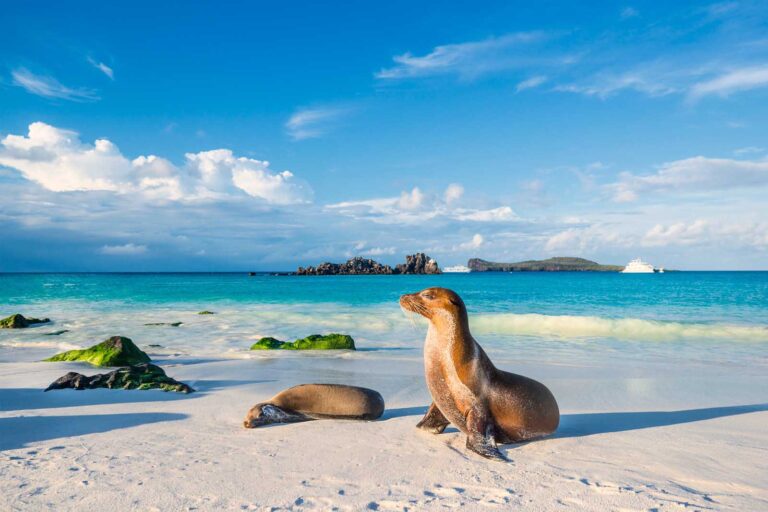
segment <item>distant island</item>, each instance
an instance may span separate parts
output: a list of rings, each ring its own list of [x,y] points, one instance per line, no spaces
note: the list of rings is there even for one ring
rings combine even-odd
[[[374,260],[360,257],[353,258],[344,263],[333,263],[325,262],[316,266],[300,267],[296,270],[296,275],[377,275],[414,274],[440,274],[441,271],[436,261],[423,253],[418,253],[406,256],[405,263],[396,265],[394,268],[388,265],[379,263]]]
[[[624,266],[611,265],[605,265],[586,259],[575,257],[554,257],[543,260],[530,260],[512,263],[505,263],[491,262],[477,258],[473,258],[469,260],[467,266],[474,272],[491,272],[495,271],[502,272],[551,272],[574,271],[601,272],[619,272],[624,269]]]

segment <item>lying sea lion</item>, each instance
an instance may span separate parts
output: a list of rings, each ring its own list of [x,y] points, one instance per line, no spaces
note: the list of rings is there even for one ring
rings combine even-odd
[[[273,423],[289,423],[320,419],[342,419],[375,420],[383,414],[385,404],[382,396],[374,390],[354,386],[330,384],[304,384],[292,387],[279,393],[268,401],[257,404],[250,410],[244,422],[245,428],[254,428]]]
[[[466,308],[461,298],[451,290],[443,288],[429,288],[420,292],[404,295],[400,299],[400,305],[407,311],[418,313],[430,321],[424,349],[426,380],[433,402],[418,427],[436,434],[442,433],[450,422],[467,435],[467,448],[486,458],[506,460],[497,448],[497,443],[504,444],[525,441],[550,434],[555,431],[559,423],[559,408],[551,392],[542,384],[529,378],[497,369],[470,333]]]

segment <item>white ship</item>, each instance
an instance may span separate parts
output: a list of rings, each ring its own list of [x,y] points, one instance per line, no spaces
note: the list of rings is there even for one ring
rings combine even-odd
[[[457,265],[455,266],[449,266],[442,269],[443,273],[468,273],[472,271],[469,267],[462,265]]]
[[[638,258],[631,261],[629,263],[620,273],[654,273],[655,271],[654,266],[646,262],[645,262]]]

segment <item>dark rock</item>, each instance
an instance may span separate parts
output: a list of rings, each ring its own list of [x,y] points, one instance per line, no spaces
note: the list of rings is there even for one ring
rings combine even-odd
[[[133,365],[150,362],[150,357],[136,346],[131,339],[120,336],[114,336],[103,342],[87,349],[77,350],[73,350],[62,353],[45,360],[50,362],[71,361],[85,361],[97,366],[104,366],[111,367]]]
[[[183,322],[157,322],[153,323],[146,323],[143,325],[148,326],[168,326],[177,327],[183,324]]]
[[[216,313],[211,311],[205,310],[204,310],[197,313],[199,315],[212,315]]]
[[[189,393],[195,390],[189,386],[168,377],[160,367],[149,363],[145,363],[121,368],[108,373],[88,376],[71,371],[48,386],[45,391],[70,388],[78,390],[102,388],[115,389],[136,389],[140,390],[155,389],[185,393]]]
[[[1,320],[0,321],[0,328],[26,328],[34,324],[47,323],[51,320],[47,318],[42,319],[32,318],[27,318],[20,314],[14,314],[10,316]]]
[[[315,267],[298,267],[296,275],[360,275],[423,274],[437,274],[441,273],[436,261],[423,253],[417,253],[407,256],[404,264],[397,265],[394,269],[388,265],[379,263],[374,260],[360,257],[353,258],[342,264],[324,262]]]
[[[406,256],[406,263],[397,265],[396,269],[398,274],[440,274],[441,272],[436,261],[423,253],[416,253],[416,254]]]
[[[57,336],[71,331],[64,329],[64,330],[60,330],[47,333],[44,334],[47,336]]]

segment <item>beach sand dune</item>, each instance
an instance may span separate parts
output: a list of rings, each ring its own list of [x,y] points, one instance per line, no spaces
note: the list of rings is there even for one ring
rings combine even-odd
[[[66,390],[44,393],[40,390],[66,371],[94,371],[78,364],[21,362],[0,365],[0,510],[375,510],[444,510],[463,506],[468,510],[505,510],[515,507],[539,510],[763,510],[768,508],[768,406],[764,392],[768,379],[756,374],[701,376],[694,371],[647,378],[625,378],[591,368],[564,372],[556,366],[532,365],[514,369],[545,381],[557,396],[563,412],[561,428],[553,438],[502,448],[512,463],[489,462],[465,450],[463,437],[453,427],[437,437],[414,428],[429,402],[419,358],[391,360],[362,353],[352,358],[266,357],[251,359],[169,359],[162,361],[169,374],[200,390],[186,396],[155,391]],[[242,427],[242,417],[253,404],[300,382],[328,382],[367,386],[381,391],[388,405],[382,420],[372,422],[326,420],[248,430]]]

